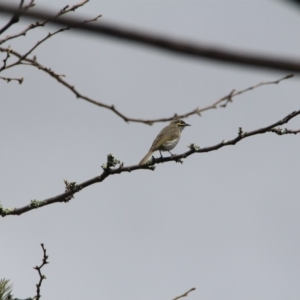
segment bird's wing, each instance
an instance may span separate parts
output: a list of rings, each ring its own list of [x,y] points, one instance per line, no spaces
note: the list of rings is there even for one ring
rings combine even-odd
[[[171,129],[167,127],[163,128],[154,141],[150,149],[153,152],[159,149],[165,142],[178,138],[178,134],[180,134],[180,132],[178,132],[177,128],[172,128],[170,132],[169,131],[169,136],[165,133]]]

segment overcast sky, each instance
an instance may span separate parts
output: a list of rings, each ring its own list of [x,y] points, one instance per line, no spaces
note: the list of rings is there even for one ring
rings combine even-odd
[[[42,300],[78,299],[135,300],[172,299],[193,287],[197,288],[187,299],[222,300],[295,300],[300,298],[300,272],[299,135],[281,136],[270,133],[248,138],[234,146],[226,147],[214,152],[193,155],[180,164],[173,162],[158,165],[155,171],[140,170],[111,177],[80,192],[67,204],[54,204],[18,216],[1,217],[0,277],[10,279],[14,286],[14,296],[22,299],[34,296],[38,275],[33,267],[42,262],[41,242],[45,244],[51,262],[42,269],[47,278],[42,285]],[[134,123],[128,124],[111,112],[76,98],[71,92],[45,73],[29,66],[24,66],[1,72],[1,76],[25,78],[23,84],[0,82],[1,99],[0,122],[0,178],[1,186],[0,201],[4,207],[22,207],[34,199],[41,200],[63,193],[65,179],[79,183],[101,174],[108,153],[112,153],[126,165],[137,164],[147,152],[157,134],[167,123],[158,123],[152,126]],[[71,30],[55,36],[40,46],[34,53],[40,63],[66,76],[66,80],[83,94],[109,105],[113,104],[127,116],[141,118],[167,117],[211,104],[234,89],[239,90],[261,82],[279,79],[288,73],[238,67],[221,63],[184,57],[153,49]],[[300,8],[278,0],[134,1],[91,1],[76,13],[91,18],[99,14],[103,15],[99,22],[108,21],[133,28],[212,45],[281,56],[299,58],[300,41],[299,36]],[[185,129],[174,153],[184,153],[191,142],[206,147],[237,136],[238,126],[248,131],[269,125],[300,109],[298,77],[280,83],[259,88],[237,97],[226,109],[211,110],[184,120],[192,126]],[[24,53],[55,27],[49,25],[3,45]],[[36,0],[37,6],[54,12],[77,2]],[[31,21],[23,20],[6,31],[3,36],[21,31]],[[286,126],[291,129],[300,129],[299,116]],[[0,14],[0,27],[7,23],[10,17]]]

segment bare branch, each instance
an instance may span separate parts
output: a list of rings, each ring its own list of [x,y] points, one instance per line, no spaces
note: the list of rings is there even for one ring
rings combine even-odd
[[[235,50],[223,50],[227,47],[215,47],[207,45],[175,39],[165,36],[152,34],[130,29],[123,26],[119,26],[111,24],[102,23],[97,25],[82,22],[80,17],[72,18],[69,17],[59,18],[55,15],[42,11],[22,11],[11,6],[1,5],[0,3],[0,11],[4,13],[17,13],[25,17],[33,19],[42,19],[57,25],[61,25],[79,29],[100,35],[108,36],[114,38],[141,44],[183,55],[191,56],[199,59],[207,59],[245,66],[256,67],[260,68],[277,70],[300,73],[300,64],[299,59],[294,59],[294,60],[283,57],[276,57],[270,54],[262,55],[263,54],[246,53],[239,52]]]
[[[282,81],[293,77],[293,74],[287,75],[282,78],[272,81],[262,82],[239,91],[233,90],[230,94],[225,96],[208,106],[201,108],[198,107],[187,113],[183,114],[178,114],[176,113],[172,116],[164,118],[152,119],[142,119],[127,117],[114,106],[116,105],[110,105],[103,103],[84,95],[77,90],[74,85],[70,84],[64,79],[65,75],[61,75],[56,73],[51,69],[46,67],[41,64],[35,59],[30,59],[13,50],[9,48],[0,47],[0,52],[5,52],[9,55],[15,55],[18,59],[18,64],[26,64],[34,67],[45,72],[70,90],[77,98],[82,99],[90,103],[103,108],[110,110],[126,122],[144,123],[145,124],[151,125],[154,123],[163,122],[167,122],[171,121],[175,118],[179,118],[183,119],[196,114],[200,116],[202,112],[220,107],[227,107],[228,102],[232,102],[232,98],[254,89],[263,86],[267,85],[278,84]],[[5,64],[0,70],[10,67],[17,65],[13,63],[7,67],[5,62]],[[54,34],[59,32],[59,30],[56,32],[52,34]]]
[[[37,292],[35,297],[33,298],[38,300],[42,297],[41,296],[40,292],[42,283],[45,278],[46,280],[46,276],[41,273],[41,270],[44,266],[45,265],[49,263],[47,260],[48,260],[48,255],[46,254],[46,250],[43,243],[41,246],[43,251],[43,255],[42,264],[39,266],[34,267],[38,272],[40,279],[37,285],[36,284],[37,290]]]
[[[125,166],[111,154],[108,155],[107,162],[106,164],[102,165],[103,172],[99,175],[82,183],[78,184],[75,182],[69,182],[65,180],[65,184],[66,188],[64,193],[58,195],[44,200],[31,200],[30,204],[20,208],[3,208],[0,204],[0,214],[3,218],[8,215],[20,215],[29,211],[51,204],[61,202],[68,202],[72,200],[74,194],[91,185],[102,182],[109,176],[142,169],[154,170],[156,164],[159,164],[172,161],[178,162],[182,162],[183,159],[195,153],[204,153],[214,151],[226,146],[233,145],[248,137],[269,132],[276,132],[281,129],[273,129],[287,123],[300,114],[300,110],[293,112],[282,119],[269,126],[248,132],[244,132],[241,126],[238,131],[238,136],[231,140],[227,141],[224,140],[218,144],[205,148],[201,148],[194,143],[189,146],[190,150],[182,154],[169,157],[155,158],[153,156],[151,164],[141,165]],[[292,133],[287,129],[285,130],[281,130],[281,135]],[[300,129],[292,132],[295,134],[299,133]],[[118,163],[120,167],[115,167]]]
[[[18,81],[20,85],[21,83],[22,85],[22,83],[24,80],[23,76],[22,78],[16,78],[2,77],[0,75],[0,79],[4,80],[8,83],[12,81]]]
[[[17,65],[18,65],[24,60],[39,46],[44,42],[50,38],[57,34],[65,31],[71,29],[70,27],[65,27],[67,28],[62,28],[54,32],[50,33],[47,34],[43,39],[39,41],[28,51],[23,55],[15,62],[9,65],[5,65],[5,69],[8,69]],[[101,15],[98,16],[90,20],[83,21],[85,22],[85,23],[97,21],[101,16]],[[0,71],[2,70],[1,68]]]
[[[36,22],[31,24],[26,28],[22,31],[14,35],[8,36],[0,41],[0,44],[2,44],[7,41],[15,38],[21,36],[25,36],[27,32],[37,27],[43,27],[44,25],[48,23],[48,21],[46,20],[44,21]],[[89,0],[85,0],[80,2],[79,3],[72,6],[71,7],[67,6],[59,11],[56,15],[55,17],[57,18],[65,14],[73,11],[73,12],[80,7],[81,7],[86,4]],[[32,0],[28,5],[24,7],[25,10],[35,5],[34,2],[34,0]],[[94,21],[94,18],[93,20],[90,21]]]
[[[221,98],[212,104],[206,107],[202,108],[197,108],[189,113],[177,116],[179,118],[185,118],[194,114],[202,115],[200,114],[203,112],[212,109],[218,108],[218,104],[220,108],[221,107],[225,108],[229,102],[233,102],[232,99],[233,98],[244,93],[262,86],[275,84],[279,84],[280,82],[293,77],[295,76],[293,74],[289,74],[277,80],[273,81],[262,82],[239,91],[233,90],[227,95]]]
[[[187,297],[189,293],[195,290],[196,290],[196,288],[192,288],[183,294],[173,299],[173,300],[177,300],[183,298],[183,297]]]

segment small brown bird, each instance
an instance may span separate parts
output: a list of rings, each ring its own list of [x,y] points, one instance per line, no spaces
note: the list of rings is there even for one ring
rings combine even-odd
[[[182,121],[184,120],[173,120],[169,125],[164,128],[163,128],[154,141],[149,151],[146,156],[142,159],[139,165],[144,165],[152,155],[155,151],[159,150],[161,157],[162,157],[161,151],[168,151],[172,156],[173,154],[169,151],[171,150],[176,146],[179,141],[181,134],[182,130],[187,126],[192,126]]]

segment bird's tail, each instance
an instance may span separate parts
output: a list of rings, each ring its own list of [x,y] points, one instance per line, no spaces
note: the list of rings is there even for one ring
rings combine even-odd
[[[140,162],[139,165],[142,165],[146,164],[146,163],[151,156],[152,156],[153,153],[154,152],[150,150],[146,155]]]

